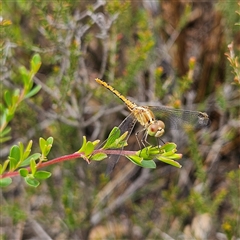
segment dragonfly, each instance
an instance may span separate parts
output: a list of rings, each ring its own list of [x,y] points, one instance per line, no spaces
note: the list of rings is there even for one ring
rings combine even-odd
[[[175,109],[163,106],[140,106],[135,103],[131,101],[120,93],[110,85],[104,81],[96,77],[95,81],[116,95],[120,99],[124,102],[128,109],[129,109],[130,113],[123,121],[119,126],[121,132],[128,131],[128,137],[129,137],[136,123],[139,122],[143,127],[140,131],[136,133],[137,140],[139,141],[137,135],[139,132],[144,131],[144,135],[141,141],[144,146],[145,146],[144,142],[147,143],[147,137],[150,136],[154,137],[159,138],[164,134],[166,129],[178,129],[185,126],[191,126],[203,127],[208,125],[210,121],[207,113],[198,111],[194,111],[179,109]],[[113,160],[110,169],[107,170],[107,172],[111,172],[115,166],[120,156]]]

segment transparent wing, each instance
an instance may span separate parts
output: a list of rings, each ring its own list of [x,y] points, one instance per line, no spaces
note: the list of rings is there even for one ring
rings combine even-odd
[[[128,115],[118,127],[120,129],[121,133],[122,134],[128,131],[128,136],[127,134],[126,141],[127,141],[132,132],[135,125],[137,121],[133,116],[131,113],[130,115]],[[117,163],[120,157],[120,155],[110,155],[110,157],[108,159],[107,171],[107,175],[111,175],[110,174],[113,170]],[[123,150],[123,145],[122,148]]]
[[[156,119],[157,120],[161,120],[164,122],[166,126],[165,125],[166,130],[170,128],[170,129],[174,129],[177,130],[182,128],[197,127],[204,127],[208,125],[209,125],[210,121],[208,115],[204,113],[198,111],[194,111],[177,109],[168,108],[163,106],[150,106],[152,107],[147,107],[153,112]]]

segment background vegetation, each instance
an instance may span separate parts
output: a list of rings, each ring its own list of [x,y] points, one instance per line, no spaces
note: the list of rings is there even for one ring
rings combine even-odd
[[[163,104],[171,107],[205,111],[210,115],[211,123],[210,127],[192,132],[175,131],[166,133],[162,140],[174,142],[178,145],[178,151],[183,153],[182,170],[162,163],[154,170],[139,168],[122,157],[109,180],[104,177],[107,161],[93,162],[89,165],[81,159],[73,160],[51,166],[46,169],[52,173],[52,177],[45,181],[36,189],[30,187],[19,177],[15,177],[11,186],[1,189],[0,222],[0,239],[119,239],[233,239],[240,238],[240,174],[239,170],[240,152],[239,86],[240,82],[239,63],[235,56],[239,56],[240,42],[238,5],[237,1],[184,2],[180,1],[31,1],[14,0],[1,2],[1,100],[6,89],[12,91],[23,88],[22,76],[19,72],[20,65],[28,68],[32,56],[37,53],[41,56],[42,66],[33,78],[35,85],[42,87],[38,94],[21,102],[11,122],[11,139],[1,145],[1,160],[7,159],[11,147],[20,141],[27,145],[28,140],[33,140],[33,152],[39,151],[38,140],[40,136],[46,139],[51,135],[54,139],[53,147],[48,157],[50,159],[75,152],[80,148],[84,135],[88,140],[105,139],[113,127],[118,125],[128,113],[125,106],[113,95],[95,82],[96,77],[102,78],[138,104],[149,105]],[[134,133],[129,140],[129,149],[138,149]]]

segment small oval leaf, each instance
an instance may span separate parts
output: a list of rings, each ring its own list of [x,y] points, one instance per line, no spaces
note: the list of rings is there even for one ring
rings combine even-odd
[[[30,186],[35,187],[39,186],[40,183],[39,182],[37,179],[30,177],[25,177],[24,179],[26,183]]]
[[[19,170],[19,172],[20,176],[25,177],[27,177],[28,173],[29,173],[27,169],[23,168]]]
[[[42,153],[44,153],[46,146],[46,140],[41,137],[39,139],[39,145]]]
[[[19,146],[15,145],[11,148],[9,157],[8,157],[10,161],[10,168],[11,170],[15,169],[16,166],[20,159],[20,151]]]
[[[35,173],[34,176],[35,178],[42,179],[46,179],[50,177],[51,175],[51,173],[46,171],[39,171]]]
[[[156,167],[156,163],[152,160],[144,160],[141,162],[141,166],[145,168],[155,169]]]
[[[51,145],[53,144],[53,139],[54,141],[53,137],[49,137],[47,140],[47,143]]]
[[[39,54],[36,54],[32,57],[31,62],[31,70],[35,73],[38,71],[41,65],[41,58]]]
[[[86,147],[84,152],[86,156],[90,155],[93,151],[94,150],[94,146],[92,142],[87,142]]]
[[[12,179],[8,177],[6,178],[0,179],[0,187],[6,187],[12,183]]]
[[[174,143],[172,142],[170,142],[165,144],[159,149],[162,150],[162,149],[165,150],[167,152],[171,151],[177,147],[178,146]]]

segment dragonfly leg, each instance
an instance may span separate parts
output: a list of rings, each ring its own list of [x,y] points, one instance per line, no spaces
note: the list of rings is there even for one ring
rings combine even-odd
[[[147,141],[148,133],[147,131],[146,131],[142,140],[142,144],[143,142],[148,144],[150,147],[151,144]],[[144,144],[143,144],[144,146],[146,145]]]
[[[108,162],[106,171],[105,175],[107,176],[111,176],[110,175],[118,162],[121,156],[122,155],[116,155],[108,157]],[[123,150],[122,148],[121,152]]]
[[[157,138],[157,142],[159,146],[160,145],[159,141],[161,141],[164,145],[165,143],[161,138]]]
[[[146,148],[148,144],[150,146],[151,144],[147,141],[148,133],[145,128],[143,129],[142,129],[139,131],[135,133],[135,136],[137,140],[140,150],[140,154],[138,155],[141,155],[142,145],[145,149]],[[140,141],[138,135],[141,131],[142,132],[145,131],[142,138],[141,139]]]
[[[141,130],[136,132],[135,135],[136,138],[140,149],[141,149],[143,145],[144,149],[146,146],[145,142],[146,142],[147,133],[145,129],[141,129]],[[138,135],[141,131],[142,132],[145,131],[145,132],[143,137],[140,141]]]

